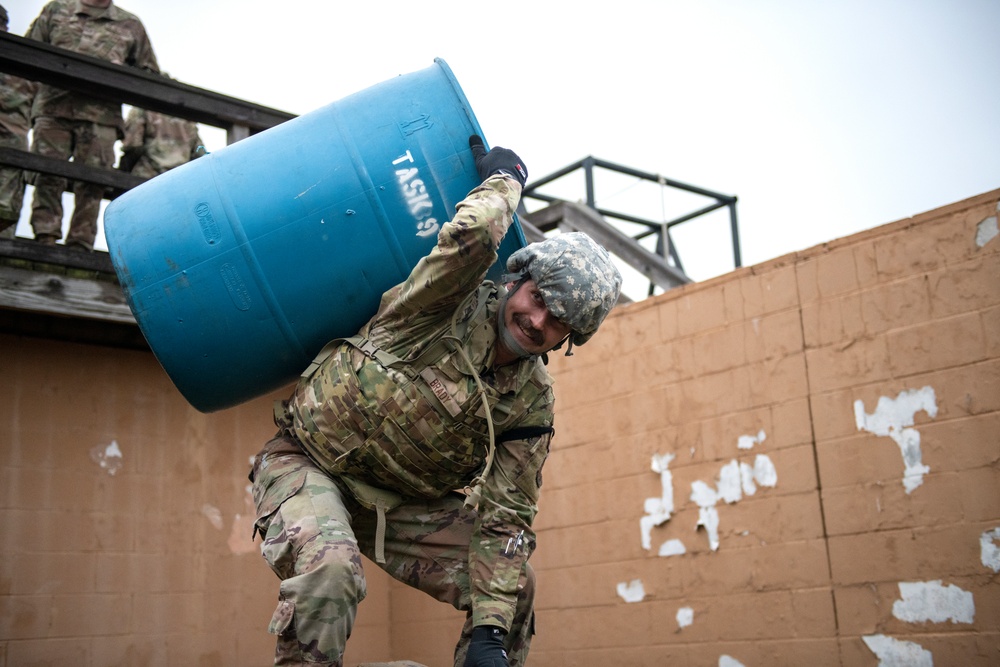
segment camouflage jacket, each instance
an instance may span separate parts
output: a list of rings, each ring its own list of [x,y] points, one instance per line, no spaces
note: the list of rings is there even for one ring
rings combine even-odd
[[[198,148],[202,144],[195,122],[134,107],[129,112],[125,124],[125,133],[122,150],[139,149],[142,153],[130,171],[132,174],[146,178],[151,178],[198,157]]]
[[[27,149],[26,137],[30,128],[30,110],[38,83],[0,72],[0,135],[10,135],[19,139],[16,145],[23,150]]]
[[[441,227],[436,247],[417,264],[406,280],[383,295],[377,314],[360,331],[378,349],[405,360],[429,359],[429,374],[415,379],[380,363],[352,345],[341,345],[310,375],[300,381],[289,404],[294,431],[309,455],[331,474],[352,476],[377,487],[390,489],[408,497],[440,497],[470,482],[483,466],[489,441],[487,421],[470,363],[480,377],[491,409],[497,444],[495,459],[483,484],[478,518],[469,551],[474,623],[511,627],[519,577],[535,544],[531,525],[536,513],[542,466],[548,454],[554,407],[551,377],[536,357],[493,369],[499,289],[492,291],[482,308],[476,308],[480,287],[490,266],[496,261],[498,245],[508,229],[521,191],[516,182],[496,175],[475,189],[458,206],[455,218]],[[453,320],[464,323],[460,346],[449,339]]]
[[[120,65],[127,65],[159,73],[158,65],[145,29],[138,17],[112,4],[105,9],[89,7],[76,0],[53,0],[44,7],[27,32],[26,37],[65,49]],[[40,83],[32,111],[32,118],[45,116],[88,121],[124,130],[120,103],[114,103],[67,91]]]

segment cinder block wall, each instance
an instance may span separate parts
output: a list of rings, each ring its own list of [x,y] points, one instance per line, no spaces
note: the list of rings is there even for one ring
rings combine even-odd
[[[646,665],[746,665],[871,665],[931,653],[935,665],[995,665],[1000,659],[1000,311],[1000,239],[995,238],[998,191],[618,309],[596,338],[571,358],[553,357],[558,396],[557,435],[545,473],[535,558],[540,590],[532,664],[541,666]],[[278,584],[249,540],[252,511],[245,474],[249,459],[271,435],[270,397],[205,416],[188,407],[150,353],[0,335],[0,531],[0,665],[267,665],[274,648],[265,626],[275,605]],[[460,613],[387,579],[368,562],[369,589],[345,663],[409,658],[434,667],[448,664],[462,619]]]
[[[94,667],[262,666],[273,662],[274,641],[265,629],[277,602],[277,582],[251,540],[253,509],[247,478],[250,459],[273,434],[270,397],[207,416],[196,411],[178,393],[151,353],[5,335],[0,336],[0,536],[0,667],[75,665]],[[363,660],[388,657],[388,585],[383,574],[372,567],[372,591],[360,614],[355,651]]]
[[[540,588],[532,664],[548,667],[773,665],[874,666],[879,664],[1000,665],[1000,315],[1000,241],[995,235],[1000,191],[994,192],[621,308],[614,313],[596,338],[571,358],[554,357],[551,366],[557,378],[557,435],[545,471],[535,564]],[[393,644],[398,655],[419,655],[427,665],[444,665],[461,618],[393,583]],[[438,650],[426,648],[428,635],[445,643]]]

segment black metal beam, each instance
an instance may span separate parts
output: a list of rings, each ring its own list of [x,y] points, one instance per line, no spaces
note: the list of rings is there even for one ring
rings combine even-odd
[[[294,114],[255,104],[186,84],[135,68],[118,65],[8,33],[0,32],[0,71],[114,102],[121,102],[226,129],[236,126],[246,126],[252,134],[294,118]]]
[[[736,209],[737,197],[716,192],[659,175],[589,156],[558,171],[531,182],[523,191],[522,198],[532,198],[552,204],[547,210],[553,210],[562,199],[539,193],[538,189],[578,169],[583,169],[586,180],[587,203],[591,210],[604,217],[645,226],[646,230],[630,238],[636,242],[653,234],[657,235],[657,247],[661,257],[665,254],[664,247],[668,248],[667,252],[674,260],[680,276],[685,276],[676,247],[670,240],[670,230],[676,226],[724,207],[730,208],[730,224],[735,268],[740,267],[742,262]],[[595,168],[602,168],[710,198],[714,200],[712,204],[667,222],[656,222],[627,214],[598,207],[594,198],[594,177],[593,172]],[[543,232],[549,231],[560,223],[562,216],[536,215],[533,223]]]
[[[593,165],[646,180],[657,182],[665,185],[729,203],[738,200],[735,196],[722,194],[655,174],[620,165],[592,157]]]

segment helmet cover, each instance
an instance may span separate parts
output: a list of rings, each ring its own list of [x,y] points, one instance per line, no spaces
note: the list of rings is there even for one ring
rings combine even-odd
[[[535,282],[550,313],[572,329],[572,343],[580,346],[592,337],[619,297],[622,279],[608,252],[582,231],[560,234],[517,250],[507,259],[507,268],[512,278],[529,277]]]

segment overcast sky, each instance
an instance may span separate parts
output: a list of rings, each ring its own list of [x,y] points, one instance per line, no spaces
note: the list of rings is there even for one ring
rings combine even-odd
[[[523,157],[533,178],[549,174],[588,155],[737,197],[744,265],[753,264],[970,197],[1000,187],[1000,0],[743,0],[571,2],[562,0],[506,3],[295,0],[122,0],[120,6],[140,16],[147,28],[162,69],[187,83],[299,115],[391,77],[429,67],[437,56],[447,61],[465,92],[490,144],[512,147]],[[732,269],[727,214],[721,213],[677,227],[676,243],[686,270],[698,280]],[[671,219],[709,202],[598,174],[598,205],[658,220]],[[1,0],[11,15],[11,31],[23,35],[45,0]],[[554,195],[583,198],[583,180],[566,179]],[[202,135],[212,151],[223,146],[222,132],[207,130]],[[24,218],[18,232],[30,236]]]

